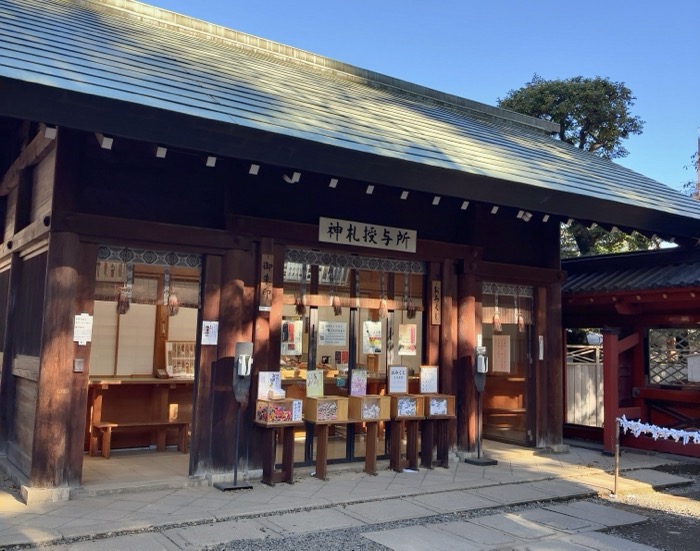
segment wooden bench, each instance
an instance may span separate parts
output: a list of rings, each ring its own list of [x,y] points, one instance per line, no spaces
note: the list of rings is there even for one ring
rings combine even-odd
[[[164,451],[166,446],[167,429],[173,427],[178,429],[178,440],[177,449],[183,453],[187,453],[187,435],[189,427],[189,422],[179,421],[154,421],[132,422],[118,422],[101,421],[92,423],[92,430],[90,446],[90,456],[98,455],[98,445],[101,449],[101,455],[109,460],[111,452],[111,435],[114,430],[125,429],[153,429],[157,431],[156,444],[157,451]]]

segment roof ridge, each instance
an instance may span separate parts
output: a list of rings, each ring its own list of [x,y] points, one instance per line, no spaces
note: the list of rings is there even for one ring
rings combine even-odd
[[[304,64],[333,73],[337,77],[353,81],[395,89],[499,119],[529,127],[545,133],[558,132],[559,125],[550,121],[510,111],[455,95],[349,64],[280,43],[175,12],[133,0],[64,0],[70,3],[95,11],[116,14],[163,28],[174,30],[196,37],[235,45],[255,52],[264,53],[283,60]]]

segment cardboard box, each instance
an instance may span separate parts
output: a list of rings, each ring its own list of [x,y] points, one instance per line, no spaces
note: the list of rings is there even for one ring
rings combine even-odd
[[[400,395],[391,395],[391,419],[408,419],[425,418],[424,410],[425,398],[423,395],[400,394]]]
[[[390,414],[391,400],[389,396],[375,395],[366,395],[362,396],[349,396],[349,418],[355,420],[390,420]]]
[[[256,413],[255,418],[256,422],[267,424],[277,424],[295,422],[301,422],[303,406],[301,399],[290,399],[270,400],[260,399],[256,401]]]
[[[348,419],[348,398],[339,396],[325,396],[321,397],[306,397],[304,403],[304,416],[307,421],[320,422],[334,421],[343,422]]]
[[[424,394],[425,406],[425,413],[427,418],[436,418],[455,417],[455,397],[451,395],[441,394]]]

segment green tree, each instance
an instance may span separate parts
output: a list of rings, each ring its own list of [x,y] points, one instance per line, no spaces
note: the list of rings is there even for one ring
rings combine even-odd
[[[506,97],[497,101],[499,107],[558,123],[561,129],[552,135],[574,146],[607,159],[620,158],[629,154],[621,143],[632,135],[642,133],[644,121],[629,112],[636,98],[624,84],[600,77],[586,78],[579,76],[567,79],[545,80],[536,73],[530,82],[520,89],[509,91]],[[659,240],[652,241],[637,233],[609,232],[599,227],[588,227],[575,221],[562,226],[561,252],[563,257],[598,254],[659,248]]]
[[[636,98],[624,83],[614,82],[602,77],[586,78],[579,76],[566,79],[545,80],[536,74],[529,83],[517,90],[511,90],[504,99],[497,99],[499,107],[558,123],[561,130],[556,134],[558,138],[579,148],[609,159],[625,157],[629,154],[621,142],[633,135],[642,133],[644,121],[629,112]]]

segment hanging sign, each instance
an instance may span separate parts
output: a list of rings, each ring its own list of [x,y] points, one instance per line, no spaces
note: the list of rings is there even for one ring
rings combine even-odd
[[[417,231],[412,230],[333,218],[320,217],[319,222],[319,241],[327,243],[352,245],[356,246],[380,249],[389,251],[416,252]]]
[[[319,321],[319,345],[345,346],[347,343],[347,322],[335,322]]]
[[[363,322],[363,334],[362,338],[363,346],[363,354],[378,354],[382,352],[382,323],[379,321],[370,321],[368,320]]]
[[[398,354],[400,356],[416,356],[417,340],[417,324],[400,324],[399,329]]]
[[[493,355],[492,372],[510,373],[511,369],[510,344],[510,335],[493,335]]]
[[[431,321],[432,325],[441,325],[441,302],[442,298],[441,289],[441,282],[438,280],[433,280],[431,284]]]
[[[268,312],[271,310],[273,289],[273,276],[274,256],[269,254],[263,254],[261,264],[259,310]]]

